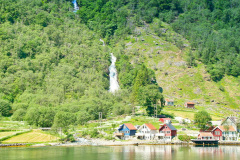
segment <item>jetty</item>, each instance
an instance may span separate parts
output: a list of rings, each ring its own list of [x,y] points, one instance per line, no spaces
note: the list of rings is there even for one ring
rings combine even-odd
[[[218,141],[220,140],[215,140],[211,139],[213,140],[209,140],[195,139],[191,139],[191,140],[194,144],[201,145],[218,145]]]

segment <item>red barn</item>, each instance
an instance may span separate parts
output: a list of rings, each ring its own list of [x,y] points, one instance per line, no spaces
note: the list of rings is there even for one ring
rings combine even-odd
[[[185,105],[186,108],[193,108],[194,110],[195,106],[195,103],[193,102],[186,102]]]
[[[171,123],[168,123],[164,124],[164,125],[160,127],[159,132],[159,136],[163,136],[162,137],[158,137],[159,139],[172,140],[176,135],[177,137],[177,130]]]
[[[159,121],[161,121],[163,123],[170,123],[171,122],[171,118],[160,118]]]

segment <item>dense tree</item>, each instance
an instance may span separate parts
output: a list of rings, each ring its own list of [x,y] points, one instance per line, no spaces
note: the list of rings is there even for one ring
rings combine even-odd
[[[5,100],[0,99],[0,114],[3,116],[10,116],[11,114],[11,106],[9,102]]]
[[[212,121],[212,119],[209,113],[205,111],[197,111],[199,112],[195,113],[194,117],[194,121],[196,125],[200,128],[204,130],[205,129],[207,128],[207,123],[209,126],[211,119]]]

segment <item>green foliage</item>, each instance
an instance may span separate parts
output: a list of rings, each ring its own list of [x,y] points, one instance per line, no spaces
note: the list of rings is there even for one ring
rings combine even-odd
[[[219,89],[220,91],[224,92],[225,90],[225,88],[221,85],[220,84]]]
[[[135,26],[142,25],[145,23],[151,23],[154,17],[157,17],[160,11],[168,10],[176,6],[171,5],[172,0],[163,1],[163,0],[140,1],[130,0],[125,1],[113,0],[101,0],[97,1],[91,0],[78,0],[80,7],[78,14],[83,22],[102,36],[108,39],[113,36],[119,37],[125,34],[131,33],[135,28]]]
[[[0,114],[3,116],[10,116],[11,114],[10,110],[11,112],[11,106],[9,102],[5,100],[1,99],[0,100]]]
[[[185,135],[179,135],[178,138],[180,141],[188,142],[192,140],[190,139],[195,139],[196,137]]]
[[[62,141],[71,142],[75,142],[75,138],[74,138],[73,134],[68,134],[64,139],[63,137]]]
[[[21,107],[20,109],[16,110],[13,115],[12,118],[12,120],[17,121],[23,121],[26,114],[26,110],[22,109]]]
[[[210,122],[212,119],[210,115],[207,111],[198,111],[198,112],[194,114],[194,121],[196,125],[200,128],[204,130],[205,129],[207,128],[207,124],[210,124],[209,120]]]
[[[107,136],[105,136],[104,139],[107,140],[114,140],[115,138],[111,135]]]

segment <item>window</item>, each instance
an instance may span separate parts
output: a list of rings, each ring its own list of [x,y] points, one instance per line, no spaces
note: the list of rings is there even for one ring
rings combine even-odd
[[[167,126],[164,127],[167,129]]]
[[[215,135],[220,135],[220,131],[215,131]]]
[[[169,134],[171,132],[169,131],[165,132]]]

